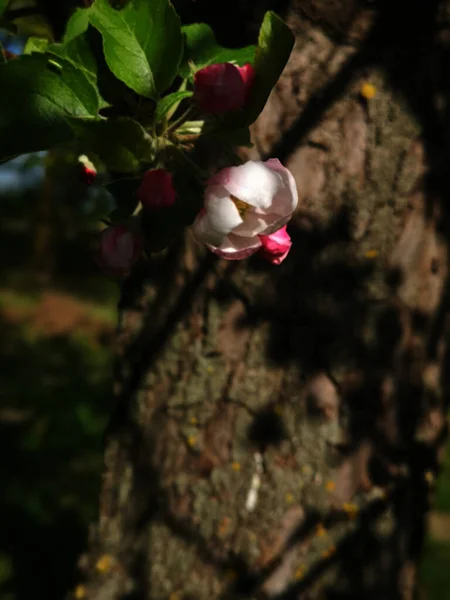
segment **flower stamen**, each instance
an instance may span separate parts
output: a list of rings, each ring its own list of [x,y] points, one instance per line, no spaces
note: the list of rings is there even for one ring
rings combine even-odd
[[[244,219],[246,213],[250,207],[251,206],[247,203],[243,201],[232,195],[230,195],[231,200],[233,201],[238,211],[241,218]]]

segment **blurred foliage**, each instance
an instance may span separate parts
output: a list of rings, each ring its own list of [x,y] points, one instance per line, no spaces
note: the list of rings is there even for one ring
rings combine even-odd
[[[421,568],[420,577],[423,587],[421,599],[426,600],[448,600],[450,596],[450,572],[449,568],[450,562],[450,540],[447,542],[438,542],[431,539],[428,539],[426,544]],[[450,506],[447,506],[448,511]]]
[[[111,351],[118,295],[118,284],[104,278],[95,264],[95,244],[105,195],[96,185],[89,187],[79,181],[77,163],[41,154],[23,157],[0,167],[0,312],[0,359],[3,375],[0,381],[0,532],[0,600],[61,599],[77,579],[77,560],[86,546],[88,525],[96,518],[103,452],[102,441],[111,403]],[[42,259],[37,269],[35,254],[39,231],[44,231],[46,243],[41,245]]]
[[[9,377],[0,384],[2,403],[0,414],[0,470],[2,474],[2,494],[0,500],[0,598],[60,598],[76,578],[76,561],[86,542],[87,524],[95,518],[100,481],[99,475],[102,462],[102,435],[107,418],[110,393],[110,355],[107,347],[94,342],[91,336],[71,333],[49,335],[22,325],[12,324],[2,319],[2,335],[0,343],[0,360]]]
[[[437,482],[437,484],[435,500],[433,504],[434,509],[443,512],[450,512],[450,442],[445,453],[443,462],[441,466],[441,472]],[[448,589],[450,590],[450,584]],[[450,591],[449,595],[450,598]]]

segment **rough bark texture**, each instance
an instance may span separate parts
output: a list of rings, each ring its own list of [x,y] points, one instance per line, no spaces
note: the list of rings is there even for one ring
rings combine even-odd
[[[448,360],[445,338],[448,300],[448,212],[450,3],[445,1],[374,2],[310,0],[292,6],[287,17],[298,41],[289,63],[254,131],[255,156],[278,156],[295,174],[301,202],[290,229],[294,242],[290,256],[281,267],[271,267],[256,258],[237,264],[216,260],[184,240],[135,274],[124,288],[118,337],[118,406],[107,437],[105,473],[98,526],[93,530],[91,551],[82,561],[88,599],[138,598],[155,600],[249,598],[413,599],[429,496],[437,466],[437,451],[445,431]],[[369,80],[377,89],[374,98],[366,99],[360,87]]]

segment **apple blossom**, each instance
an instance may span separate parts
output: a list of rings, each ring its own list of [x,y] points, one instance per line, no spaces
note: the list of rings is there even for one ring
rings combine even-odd
[[[247,258],[264,246],[260,236],[268,236],[280,230],[290,219],[297,205],[298,195],[295,181],[289,170],[282,165],[278,159],[270,159],[264,162],[258,161],[249,161],[237,167],[228,167],[220,171],[209,180],[204,194],[204,209],[200,211],[193,225],[194,237],[200,242],[206,244],[211,251],[227,260],[236,260]]]
[[[143,246],[143,242],[140,234],[131,227],[123,224],[109,226],[101,232],[97,263],[107,273],[113,276],[126,276],[142,254]]]
[[[292,242],[290,237],[286,230],[287,226],[286,225],[270,235],[261,235],[259,236],[262,246],[260,250],[260,255],[271,263],[278,265],[282,263],[287,256],[292,245]]]
[[[163,169],[153,169],[146,172],[136,193],[139,200],[145,209],[154,209],[167,207],[173,205],[176,198],[176,193],[173,186],[172,177],[170,173]]]
[[[236,66],[230,63],[220,63],[207,66],[196,72],[194,79],[194,99],[202,110],[207,113],[214,114],[242,108],[247,100],[254,78],[254,70],[251,64],[247,64],[242,67]]]

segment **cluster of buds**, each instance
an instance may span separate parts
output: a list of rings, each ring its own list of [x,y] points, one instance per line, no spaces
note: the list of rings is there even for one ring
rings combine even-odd
[[[228,260],[238,260],[246,258],[258,252],[260,256],[275,265],[281,264],[289,253],[292,243],[285,227],[296,207],[298,200],[297,188],[292,173],[274,158],[264,161],[249,161],[241,165],[222,169],[206,181],[204,192],[204,203],[193,225],[193,237],[217,255]],[[254,77],[253,67],[249,64],[239,67],[229,63],[209,65],[195,73],[193,99],[202,112],[215,115],[230,111],[236,111],[244,107],[251,93]],[[143,235],[138,226],[139,219],[134,217],[125,224],[110,225],[101,233],[99,261],[106,272],[118,276],[125,276],[138,260],[144,249]],[[177,195],[171,174],[165,168],[150,169],[144,174],[136,194],[143,211],[162,210],[175,204]]]

